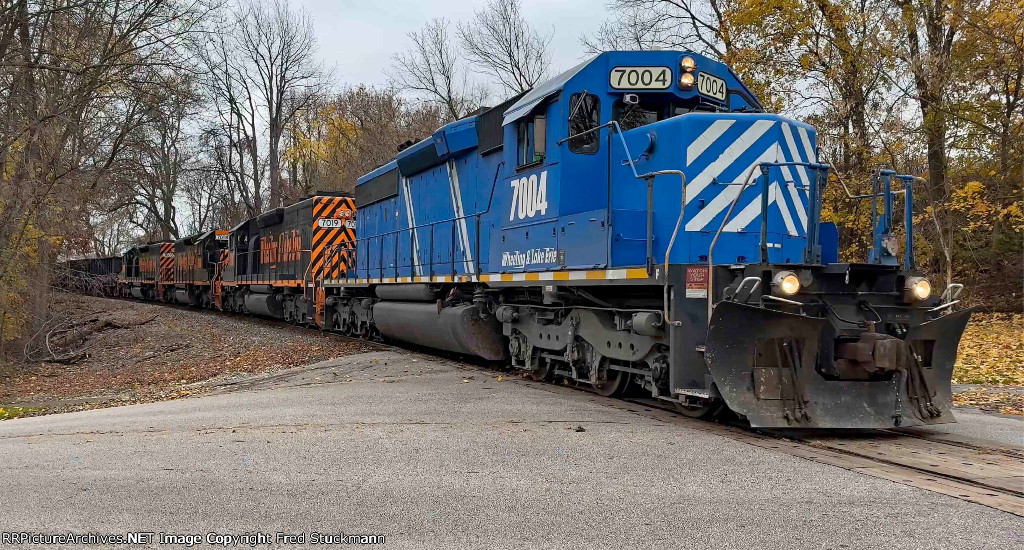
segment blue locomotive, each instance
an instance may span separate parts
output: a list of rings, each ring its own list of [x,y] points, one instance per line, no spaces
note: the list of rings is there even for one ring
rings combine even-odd
[[[352,334],[372,335],[508,362],[540,379],[562,378],[608,396],[639,391],[676,404],[685,415],[708,417],[727,407],[761,427],[887,427],[952,422],[950,380],[959,340],[971,312],[958,306],[959,284],[937,293],[914,267],[910,205],[914,178],[879,169],[872,193],[858,197],[872,202],[874,243],[866,263],[838,263],[838,230],[820,219],[822,192],[828,182],[828,165],[819,160],[814,127],[764,111],[755,96],[726,65],[689,52],[648,51],[603,53],[502,104],[449,124],[356,182],[357,252],[341,278],[324,280],[328,327]],[[901,217],[905,223],[903,250],[893,228]]]

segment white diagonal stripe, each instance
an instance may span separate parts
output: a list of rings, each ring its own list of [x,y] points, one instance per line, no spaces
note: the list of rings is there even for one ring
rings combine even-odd
[[[791,127],[788,123],[782,126],[782,131],[790,155],[794,162],[803,162],[803,158],[799,154],[797,146],[792,134]],[[790,192],[791,196],[795,196],[794,201],[797,211],[798,216],[801,220],[803,227],[807,227],[806,221],[807,217],[800,195],[796,189],[791,187]],[[803,167],[795,167],[795,171],[800,179],[804,189],[810,189],[810,181],[807,174],[807,168]],[[787,174],[787,170],[782,171],[789,181],[794,181],[790,174]],[[809,162],[813,162],[810,156],[807,157]]]
[[[741,191],[751,171],[757,169],[762,162],[776,162],[778,157],[778,142],[773,142],[759,156],[754,162],[744,170],[735,181],[736,185],[729,185],[687,222],[685,229],[689,231],[700,231],[722,211],[727,208]],[[755,181],[750,184],[752,188],[759,184]]]
[[[778,206],[789,235],[793,236],[797,236],[798,232],[795,226],[787,204],[784,197],[780,196],[781,194],[778,182],[772,184],[772,193],[771,200],[775,202]]]
[[[810,163],[817,163],[816,155],[813,147],[810,142],[806,129],[802,127],[798,127],[798,133],[799,133],[806,157]]]
[[[410,237],[413,243],[413,257],[411,260],[414,275],[421,275],[421,267],[419,264],[419,244],[414,211],[413,206],[413,199],[411,196],[411,187],[407,178],[402,177],[402,181],[403,191],[407,212],[408,225],[410,229]],[[398,264],[398,257],[393,260]],[[399,235],[396,234],[396,240]]]
[[[782,124],[782,132],[790,154],[794,162],[803,162],[803,158],[799,154],[798,149],[792,134],[790,124]],[[808,189],[810,185],[809,180],[805,171],[797,167],[796,171],[800,178],[803,185]]]
[[[773,120],[757,120],[738,138],[728,146],[716,160],[711,163],[686,186],[686,192],[687,204],[691,201],[725,170],[732,165],[735,160],[744,153],[775,124]]]
[[[449,159],[448,164],[449,180],[454,214],[457,221],[458,235],[460,244],[464,252],[464,269],[466,274],[473,273],[473,259],[469,241],[468,231],[465,217],[460,185],[455,161]]]
[[[817,163],[816,152],[809,139],[808,134],[806,129],[802,127],[798,127],[798,130],[805,154],[808,162]],[[811,169],[806,167],[800,172],[806,172],[809,177]],[[807,189],[810,189],[809,184]]]
[[[788,166],[784,166],[780,168],[786,181],[784,182],[793,201],[797,215],[803,229],[806,230],[807,226],[807,216],[801,196],[798,191],[792,174]]]
[[[696,159],[726,131],[737,121],[734,120],[717,120],[712,124],[695,140],[687,147],[687,156],[686,165],[688,166]]]
[[[750,223],[760,216],[761,212],[761,196],[759,193],[753,201],[749,204],[727,224],[723,231],[732,232],[740,231],[747,227]],[[779,187],[777,182],[773,182],[769,189],[769,206],[777,203],[789,235],[794,236],[798,234],[795,227],[790,213],[788,207],[785,202],[779,195]]]
[[[728,232],[734,232],[741,231],[755,219],[760,214],[761,208],[761,196],[759,193],[751,203],[744,208],[727,223],[723,231]]]

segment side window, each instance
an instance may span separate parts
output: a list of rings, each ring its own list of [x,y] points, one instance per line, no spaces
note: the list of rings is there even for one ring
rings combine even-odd
[[[613,119],[618,121],[623,131],[627,131],[636,128],[657,122],[662,118],[660,115],[661,108],[656,105],[648,105],[642,102],[640,103],[626,104],[621,100],[617,100],[613,106]]]
[[[519,121],[517,128],[517,166],[524,166],[544,162],[546,149],[546,115],[535,115]]]
[[[584,92],[573,94],[570,99],[569,135],[574,136],[569,141],[569,150],[574,153],[593,154],[600,149],[600,136],[598,132],[582,133],[600,126],[600,99],[595,95]]]

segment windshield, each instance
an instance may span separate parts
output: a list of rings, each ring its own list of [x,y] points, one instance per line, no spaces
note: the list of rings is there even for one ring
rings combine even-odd
[[[720,109],[699,102],[696,98],[688,100],[674,97],[668,98],[653,96],[636,95],[639,101],[635,103],[627,103],[622,99],[616,100],[613,106],[613,119],[619,123],[623,131],[629,130],[694,111],[715,112]]]

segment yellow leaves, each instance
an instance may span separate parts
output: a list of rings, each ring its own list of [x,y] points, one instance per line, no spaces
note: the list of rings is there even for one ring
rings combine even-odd
[[[970,232],[980,229],[991,229],[991,223],[999,209],[998,206],[988,201],[986,197],[986,189],[984,184],[978,181],[970,181],[954,191],[948,206],[950,210],[966,216],[967,228]]]
[[[348,147],[358,135],[358,129],[355,123],[344,116],[335,104],[329,104],[320,109],[305,121],[301,122],[297,121],[293,122],[292,132],[294,141],[285,149],[284,158],[289,161],[295,161],[316,160],[322,162],[330,162],[339,151]]]
[[[987,411],[997,412],[1002,414],[1019,415],[1024,416],[1024,395],[1019,392],[977,387],[966,390],[953,395],[953,402],[955,406],[968,406],[977,407]]]
[[[0,407],[0,421],[18,418],[25,416],[28,416],[41,411],[42,409],[30,407]]]
[[[988,384],[1006,386],[1024,386],[1024,314],[975,314],[967,327],[961,340],[956,364],[954,368],[953,379],[954,384]]]
[[[1016,201],[1000,211],[999,218],[1016,232],[1020,233],[1024,232],[1024,213],[1022,213],[1021,203],[1020,201]]]

